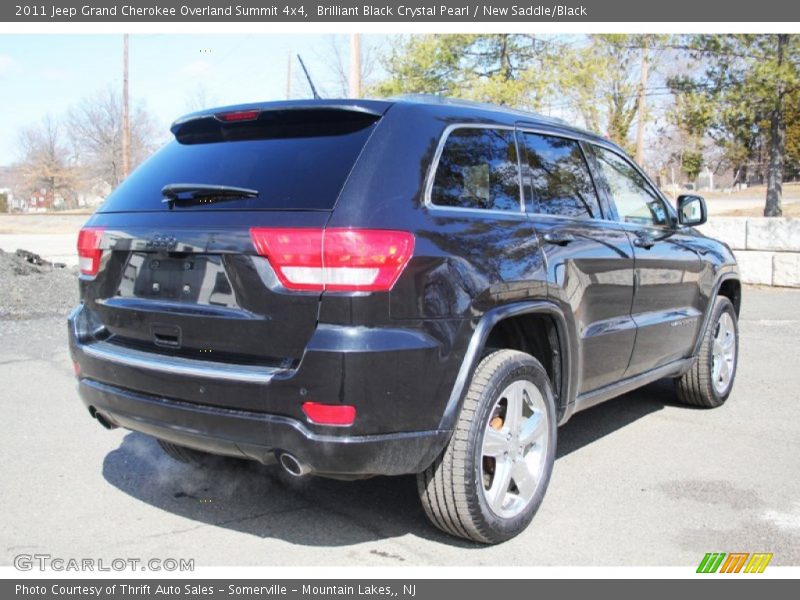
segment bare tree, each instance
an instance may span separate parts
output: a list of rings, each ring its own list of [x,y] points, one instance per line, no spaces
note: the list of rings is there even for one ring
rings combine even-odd
[[[653,75],[657,72],[667,39],[665,36],[650,34],[597,34],[589,36],[584,43],[567,46],[561,54],[561,63],[556,70],[559,86],[565,97],[567,111],[579,116],[588,129],[601,132],[624,147],[634,151],[638,145],[638,158],[643,160],[647,125],[653,121],[646,100]],[[633,123],[637,121],[637,144],[629,144],[629,136]]]
[[[190,112],[201,111],[217,104],[218,102],[215,96],[209,92],[208,88],[203,84],[199,84],[187,94],[185,102],[185,109]]]
[[[109,87],[82,101],[68,113],[68,127],[77,160],[81,165],[87,178],[102,181],[113,189],[123,180],[122,148],[122,103],[118,92]],[[159,143],[159,133],[153,118],[142,105],[132,107],[130,117],[130,166],[132,170],[153,152]]]
[[[48,115],[38,124],[24,129],[20,132],[18,141],[20,154],[20,159],[13,167],[15,187],[19,196],[28,197],[36,193],[43,193],[47,204],[47,208],[52,209],[56,199],[63,199],[68,206],[75,206],[80,185],[79,173],[71,154],[65,135],[65,129],[54,119]]]
[[[317,54],[332,78],[329,88],[325,90],[332,95],[342,97],[350,96],[350,40],[348,35],[330,35],[325,50]],[[378,64],[376,48],[368,42],[368,39],[362,36],[360,45],[361,51],[360,72],[361,90],[367,89],[374,81]]]

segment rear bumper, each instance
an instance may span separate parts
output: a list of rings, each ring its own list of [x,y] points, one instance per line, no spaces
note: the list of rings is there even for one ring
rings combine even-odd
[[[257,366],[233,365],[154,354],[126,348],[95,338],[82,321],[80,307],[69,318],[70,352],[80,367],[79,390],[84,405],[110,423],[202,451],[269,462],[276,453],[288,452],[315,474],[336,476],[395,475],[420,472],[430,465],[446,444],[451,432],[438,429],[443,403],[432,400],[437,388],[425,374],[441,374],[440,348],[432,337],[415,330],[380,330],[380,338],[370,330],[333,327],[319,327],[299,367],[291,370]],[[300,406],[307,399],[355,404],[359,414],[353,427],[344,428],[320,426],[307,422]]]
[[[191,448],[217,454],[251,459],[267,463],[279,452],[288,452],[305,465],[312,474],[338,476],[381,475],[397,475],[421,472],[432,462],[447,442],[449,431],[429,431],[357,436],[328,436],[309,431],[302,422],[288,417],[199,405],[141,394],[84,378],[79,381],[80,396],[86,406],[112,424]]]

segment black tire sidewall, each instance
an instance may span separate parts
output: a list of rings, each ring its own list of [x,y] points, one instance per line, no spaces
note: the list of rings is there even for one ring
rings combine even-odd
[[[482,395],[473,425],[469,433],[468,452],[465,467],[467,471],[465,481],[469,481],[469,496],[476,505],[488,530],[484,533],[496,543],[512,538],[526,528],[539,508],[546,492],[554,464],[557,438],[557,429],[555,403],[551,387],[546,372],[533,357],[519,353],[519,358],[504,363],[492,376]],[[549,442],[542,476],[537,490],[526,509],[513,518],[504,518],[495,514],[489,506],[484,495],[482,477],[482,444],[484,431],[491,411],[500,393],[513,382],[522,379],[527,380],[535,385],[544,398],[549,437]]]

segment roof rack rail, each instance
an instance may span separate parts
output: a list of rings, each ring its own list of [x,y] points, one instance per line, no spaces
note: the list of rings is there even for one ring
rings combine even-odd
[[[386,98],[387,101],[417,103],[449,105],[479,108],[487,110],[500,111],[518,115],[524,118],[534,118],[541,121],[547,121],[563,125],[572,127],[572,125],[563,119],[513,107],[457,98],[436,94],[414,93],[397,95]]]

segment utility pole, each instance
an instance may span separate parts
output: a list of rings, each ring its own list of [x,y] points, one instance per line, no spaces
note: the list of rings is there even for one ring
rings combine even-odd
[[[640,84],[638,92],[637,123],[636,148],[635,159],[637,163],[642,164],[644,159],[644,143],[646,107],[646,93],[648,82],[649,58],[648,40],[647,36],[643,36],[642,51],[640,74]]]
[[[122,175],[121,179],[126,179],[130,171],[130,133],[129,110],[129,38],[128,34],[123,34],[123,81],[122,104]]]
[[[360,98],[362,93],[361,76],[361,38],[360,34],[355,33],[350,36],[350,56],[349,95],[353,98]]]
[[[292,54],[290,50],[287,57],[286,87],[286,93],[285,100],[291,100],[292,82]]]

